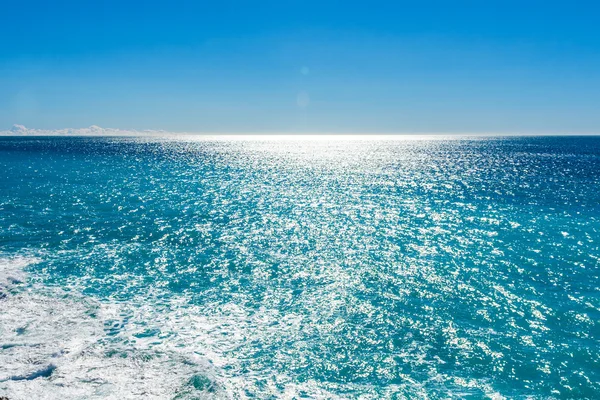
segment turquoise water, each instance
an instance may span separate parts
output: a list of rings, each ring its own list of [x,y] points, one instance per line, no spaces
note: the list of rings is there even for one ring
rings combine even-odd
[[[53,399],[338,398],[600,398],[600,137],[435,138],[297,137],[210,138],[12,138],[0,138],[0,394],[13,399],[49,398]]]

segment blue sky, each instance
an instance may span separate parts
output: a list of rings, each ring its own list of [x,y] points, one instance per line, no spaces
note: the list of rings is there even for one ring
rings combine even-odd
[[[510,1],[307,1],[218,2],[186,1],[3,1],[0,28],[0,131],[18,123],[40,130],[95,125],[128,129],[158,129],[195,132],[320,133],[485,132],[536,133],[600,133],[600,2]]]

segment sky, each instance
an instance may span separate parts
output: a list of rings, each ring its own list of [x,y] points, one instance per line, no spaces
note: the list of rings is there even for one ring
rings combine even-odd
[[[323,1],[112,1],[51,1],[3,0],[0,27],[0,131],[17,124],[38,129],[97,126],[125,129],[223,133],[600,133],[600,2],[584,1]]]

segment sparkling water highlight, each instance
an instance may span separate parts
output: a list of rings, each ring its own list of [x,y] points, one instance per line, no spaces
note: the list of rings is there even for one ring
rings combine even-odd
[[[48,138],[0,138],[0,396],[16,399],[86,399],[359,398],[363,399],[528,398],[599,398],[600,386],[600,138],[596,137],[304,137]]]

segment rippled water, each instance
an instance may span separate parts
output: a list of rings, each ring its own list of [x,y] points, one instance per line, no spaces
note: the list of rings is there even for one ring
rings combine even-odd
[[[77,138],[0,138],[0,394],[15,399],[360,398],[598,398],[600,393],[600,137],[465,138],[269,137],[200,139],[181,137],[173,139]]]

